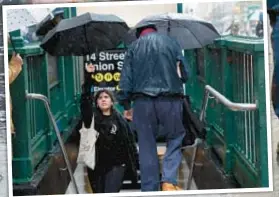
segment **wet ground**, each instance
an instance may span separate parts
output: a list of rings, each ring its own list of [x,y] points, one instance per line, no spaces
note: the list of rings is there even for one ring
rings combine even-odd
[[[231,189],[237,187],[225,177],[220,169],[214,164],[212,157],[208,157],[202,150],[198,152],[196,167],[193,176],[191,190],[195,190],[200,189],[198,190],[211,189]],[[179,186],[186,190],[187,181],[189,174],[189,170],[190,162],[192,154],[192,149],[190,148],[183,151],[184,158],[180,167],[178,177],[178,182]],[[74,175],[76,179],[77,185],[78,183],[79,192],[84,194],[93,192],[92,191],[88,182],[86,171],[82,165],[78,165],[75,171]],[[120,192],[122,193],[131,192],[140,192],[140,184],[136,188],[129,185],[129,181],[125,181],[124,184],[125,184],[123,188]],[[158,143],[157,150],[161,162],[166,149],[165,144],[161,143]],[[71,182],[65,194],[73,194],[74,192],[72,183]],[[199,164],[203,163],[203,165]]]
[[[82,165],[78,165],[76,169],[75,168],[74,176],[76,180],[78,187],[80,193],[82,194],[91,193],[92,191],[87,178],[87,174]],[[185,165],[185,161],[183,161],[179,171],[180,172],[178,178],[180,187],[185,187],[186,185],[185,178],[183,177],[188,177],[189,174],[189,170],[188,165]],[[134,192],[140,192],[139,185],[135,188],[131,188],[131,185],[129,188],[129,181],[125,181],[124,184],[125,184],[124,188],[120,191],[121,193]],[[163,144],[158,144],[157,149],[158,154],[161,161],[163,155],[165,151],[165,145]],[[73,185],[71,182],[66,192],[66,194],[73,194],[74,192]],[[194,180],[193,179],[191,189],[197,189],[196,185]]]

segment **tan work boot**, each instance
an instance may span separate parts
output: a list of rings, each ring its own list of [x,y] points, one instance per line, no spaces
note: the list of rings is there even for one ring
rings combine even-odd
[[[176,189],[174,185],[170,183],[162,183],[162,191],[175,191]]]
[[[170,183],[165,183],[167,182],[163,183],[162,184],[162,191],[174,191],[181,190],[183,189],[178,186],[174,185]]]

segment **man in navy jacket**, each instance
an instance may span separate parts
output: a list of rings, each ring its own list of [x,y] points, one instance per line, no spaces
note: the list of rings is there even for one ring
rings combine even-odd
[[[182,111],[183,101],[182,96],[184,92],[183,87],[183,83],[187,81],[188,72],[186,63],[179,45],[176,41],[169,37],[158,33],[155,26],[151,25],[136,30],[138,39],[129,46],[124,62],[119,86],[120,90],[117,95],[117,99],[124,108],[124,116],[128,119],[132,120],[138,135],[140,168],[141,174],[141,191],[158,191],[162,185],[162,191],[181,190],[177,185],[177,175],[182,156],[180,148],[185,132],[182,122]],[[167,149],[164,157],[162,171],[162,177],[160,181],[159,163],[157,153],[156,136],[164,136],[167,143]],[[134,101],[132,112],[131,103],[132,99]],[[159,126],[163,128],[159,134]]]

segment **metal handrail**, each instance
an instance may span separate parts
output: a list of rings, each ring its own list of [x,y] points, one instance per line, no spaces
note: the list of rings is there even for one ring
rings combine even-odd
[[[233,102],[228,99],[223,95],[209,85],[206,85],[205,88],[205,92],[203,104],[202,110],[200,116],[200,120],[202,121],[204,120],[205,112],[206,110],[209,97],[210,94],[217,100],[223,104],[225,106],[233,111],[252,111],[257,109],[257,104],[252,103],[237,103]]]
[[[233,111],[252,111],[257,109],[257,104],[245,103],[235,103],[231,101],[212,87],[210,85],[206,85],[205,87],[205,91],[202,106],[202,108],[199,119],[203,122],[205,117],[205,114],[210,96],[212,94],[213,98],[217,100],[225,106]],[[190,147],[194,147],[191,163],[190,171],[189,173],[187,185],[187,190],[189,190],[190,189],[193,175],[194,166],[198,148],[202,144],[204,144],[204,140],[199,138],[197,138],[194,144]]]
[[[50,103],[47,97],[41,94],[29,93],[26,90],[26,98],[28,99],[32,99],[39,100],[43,101],[49,117],[52,123],[58,139],[63,155],[64,159],[66,163],[69,174],[72,182],[73,182],[74,188],[76,190],[76,194],[78,194],[78,189],[77,184],[73,175],[73,173],[71,165],[69,161],[69,159],[64,146],[63,141],[61,136],[57,125],[53,115],[50,108]]]

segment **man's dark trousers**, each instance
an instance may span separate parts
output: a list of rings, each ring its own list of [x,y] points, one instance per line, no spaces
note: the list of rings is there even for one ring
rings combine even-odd
[[[134,100],[133,120],[136,131],[137,131],[139,147],[139,154],[141,178],[141,191],[160,191],[160,182],[168,182],[177,185],[177,177],[178,169],[182,159],[181,146],[182,140],[185,134],[185,130],[182,123],[182,110],[183,102],[181,98],[177,97],[141,97]],[[156,138],[157,135],[165,136],[167,144],[167,149],[163,159],[162,174],[162,179],[159,178],[159,163],[157,151]],[[159,124],[162,129],[159,134]]]

